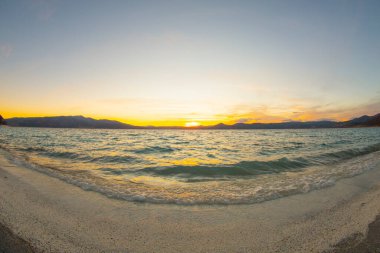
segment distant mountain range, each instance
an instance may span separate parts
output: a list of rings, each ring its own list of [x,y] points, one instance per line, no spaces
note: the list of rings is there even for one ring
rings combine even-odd
[[[139,127],[111,120],[98,120],[81,116],[58,116],[56,117],[41,117],[19,118],[14,118],[6,119],[6,121],[9,126],[20,127],[36,127],[59,128],[83,128],[106,129],[135,129]]]
[[[185,129],[185,127],[180,127],[176,126],[170,127],[156,127],[150,126],[144,127],[127,124],[111,120],[98,120],[81,116],[68,116],[46,117],[16,118],[3,119],[0,115],[0,124],[7,124],[14,127],[36,127],[59,128],[79,128],[102,129]],[[212,126],[202,126],[192,127],[189,129],[299,129],[322,128],[337,128],[360,127],[380,127],[380,113],[373,116],[364,116],[347,121],[340,122],[332,121],[316,121],[302,122],[294,121],[278,123],[251,123],[253,124],[238,123],[231,125],[227,125],[222,123]]]
[[[347,121],[338,122],[334,121],[311,121],[305,122],[293,121],[277,123],[256,123],[250,124],[238,123],[231,125],[220,124],[213,126],[207,128],[212,129],[299,129],[322,128],[336,128],[359,127],[373,127],[380,126],[380,113],[373,116],[367,116],[367,115]]]

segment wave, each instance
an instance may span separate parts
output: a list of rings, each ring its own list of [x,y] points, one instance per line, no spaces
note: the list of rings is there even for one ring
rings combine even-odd
[[[49,151],[45,148],[41,147],[29,147],[25,148],[20,148],[17,150],[28,152],[45,152]]]
[[[134,153],[138,154],[142,154],[159,153],[167,153],[174,152],[176,149],[170,147],[152,146],[153,147],[149,147],[133,150],[129,150],[132,151]]]
[[[309,191],[331,185],[341,178],[354,176],[375,167],[380,160],[380,129],[322,130],[317,132],[313,130],[297,131],[225,131],[208,133],[203,131],[139,132],[139,136],[133,136],[126,130],[108,132],[80,130],[51,130],[50,138],[45,138],[43,134],[46,130],[40,129],[31,129],[11,128],[0,132],[0,147],[8,150],[11,156],[20,160],[23,165],[88,190],[96,191],[110,197],[126,200],[155,203],[196,204],[240,204],[253,203]]]
[[[380,157],[380,153],[375,153],[376,157],[369,154],[362,157],[353,158],[334,167],[330,167],[328,171],[320,166],[315,168],[311,174],[304,171],[291,175],[284,174],[266,175],[257,179],[253,179],[232,181],[228,180],[217,183],[210,183],[199,180],[194,180],[194,184],[179,183],[172,185],[149,185],[149,177],[147,180],[148,184],[134,182],[138,177],[125,181],[121,185],[111,184],[104,178],[94,178],[85,171],[75,171],[68,173],[68,171],[58,171],[52,168],[39,166],[25,161],[18,160],[19,163],[30,168],[60,179],[88,191],[94,191],[105,195],[110,198],[129,201],[146,203],[163,204],[192,205],[211,205],[252,204],[316,190],[334,185],[337,180],[347,177],[351,177],[372,169],[379,161]],[[154,182],[161,182],[161,178],[151,180]]]
[[[104,164],[134,164],[139,163],[142,168],[138,169],[134,169],[128,168],[124,169],[116,168],[98,169],[109,174],[119,175],[126,174],[149,175],[154,176],[175,177],[185,179],[189,182],[200,180],[222,180],[226,178],[254,177],[260,175],[299,171],[315,165],[326,165],[335,163],[374,152],[380,151],[380,143],[364,147],[341,150],[319,154],[312,156],[303,156],[290,158],[288,157],[282,157],[277,159],[260,161],[261,160],[243,161],[234,164],[202,165],[180,165],[158,166],[142,167],[145,162],[141,157],[130,155],[107,155],[95,157],[77,152],[48,150],[46,147],[33,147],[19,148],[18,150],[29,153],[36,152],[41,155],[53,158],[65,159],[87,163]],[[176,150],[167,146],[152,146],[134,150],[133,153],[137,154],[162,153],[173,152]],[[194,180],[191,178],[199,178]]]
[[[118,163],[116,164],[123,163],[128,163],[141,161],[139,158],[131,156],[100,156],[102,157],[97,157],[90,160],[89,162],[104,163]]]
[[[43,155],[50,157],[58,158],[71,159],[83,159],[83,155],[74,152],[62,151],[64,152],[58,151],[47,151],[49,152],[44,152]],[[87,156],[86,158],[88,158]]]
[[[199,177],[206,178],[213,180],[226,177],[245,177],[286,172],[292,172],[299,171],[308,167],[318,165],[326,165],[336,163],[345,160],[368,154],[373,152],[380,151],[380,144],[376,144],[368,147],[351,149],[321,154],[316,156],[304,157],[300,157],[291,159],[284,157],[275,160],[263,161],[242,161],[236,164],[224,165],[198,165],[192,166],[182,165],[164,166],[148,167],[137,170],[119,170],[107,169],[106,171],[111,174],[119,175],[124,174],[131,174],[163,176],[171,176],[183,178]]]
[[[378,151],[380,151],[380,143],[376,144],[361,148],[356,148],[344,150],[322,154],[316,157],[311,157],[311,161],[312,159],[315,164],[327,164],[333,162],[338,162],[342,160],[346,160],[352,158],[368,154]]]
[[[315,166],[309,171],[301,169],[310,162],[300,159],[279,159],[265,163],[249,162],[238,163],[241,168],[249,169],[254,164],[263,171],[272,166],[290,171],[299,170],[295,173],[275,173],[282,170],[275,170],[273,174],[260,175],[256,178],[250,178],[246,180],[230,180],[224,179],[217,182],[209,182],[205,180],[193,178],[185,183],[167,180],[157,177],[150,178],[145,176],[139,177],[136,173],[130,180],[116,181],[110,181],[106,178],[97,176],[86,170],[67,171],[56,168],[38,165],[12,155],[10,159],[27,167],[60,179],[86,190],[94,191],[103,194],[107,197],[130,201],[164,204],[199,205],[251,204],[311,191],[334,185],[336,181],[342,178],[354,176],[374,168],[375,164],[379,162],[380,156],[379,152],[374,153],[369,150],[378,150],[376,146],[355,151],[356,154],[370,152],[370,154],[354,157],[346,162],[339,163],[334,166],[329,166],[327,170],[325,166]],[[115,173],[115,170],[103,168],[103,171]],[[334,152],[340,156],[339,152]]]
[[[306,167],[310,165],[309,162],[302,158],[291,160],[287,158],[282,158],[277,160],[271,161],[243,161],[233,165],[209,166],[181,166],[157,167],[150,167],[138,170],[134,172],[143,173],[147,173],[156,175],[167,176],[202,176],[209,177],[232,176],[253,176],[257,175],[279,173],[285,171],[295,171]]]

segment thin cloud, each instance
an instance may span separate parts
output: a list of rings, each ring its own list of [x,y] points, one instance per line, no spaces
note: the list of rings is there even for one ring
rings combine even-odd
[[[321,105],[311,105],[307,106],[300,104],[296,104],[284,106],[280,111],[278,107],[262,106],[253,107],[248,105],[240,105],[231,108],[228,113],[214,115],[219,118],[224,119],[224,123],[234,124],[235,123],[273,123],[291,121],[318,121],[322,120],[343,121],[364,115],[374,115],[380,112],[380,98],[375,98],[367,103],[359,104],[355,106],[343,106],[332,103],[328,103]]]

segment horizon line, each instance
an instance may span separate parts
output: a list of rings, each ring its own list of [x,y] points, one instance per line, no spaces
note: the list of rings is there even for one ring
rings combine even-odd
[[[380,113],[377,113],[373,115],[367,115],[367,114],[355,117],[345,120],[321,119],[312,120],[308,121],[296,120],[286,120],[279,122],[237,122],[229,124],[229,123],[220,122],[212,124],[207,125],[209,124],[187,125],[137,125],[116,119],[108,118],[102,118],[92,117],[81,115],[66,115],[44,116],[29,116],[25,117],[21,116],[17,116],[8,118],[2,118],[6,121],[11,119],[20,118],[26,119],[31,118],[46,118],[69,117],[81,117],[89,119],[98,120],[114,121],[119,123],[129,125],[133,127],[148,127],[165,128],[169,128],[173,127],[178,128],[193,128],[210,127],[219,125],[232,126],[239,124],[249,125],[258,124],[276,124],[289,123],[293,122],[296,123],[319,122],[332,122],[336,123],[345,122],[358,118],[367,116],[368,117],[376,116]],[[194,121],[190,121],[187,123],[194,123]]]

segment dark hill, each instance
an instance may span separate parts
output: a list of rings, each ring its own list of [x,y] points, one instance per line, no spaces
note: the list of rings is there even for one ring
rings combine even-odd
[[[117,121],[107,120],[96,120],[91,118],[87,118],[82,116],[58,116],[56,117],[43,117],[21,118],[12,118],[7,120],[9,126],[26,127],[38,127],[61,128],[82,128],[105,129],[135,129],[140,127],[122,123]]]
[[[336,122],[330,121],[322,121],[304,122],[290,121],[292,122],[272,123],[255,123],[251,124],[239,123],[232,125],[218,125],[210,127],[208,128],[211,129],[298,129],[319,128],[331,128],[336,127]]]
[[[213,126],[207,127],[205,128],[212,129],[299,129],[322,128],[335,128],[358,127],[371,127],[380,126],[380,114],[372,116],[367,116],[367,115],[347,121],[342,122],[328,121],[318,121],[300,122],[294,121],[278,123],[254,123],[252,124],[238,123],[231,125],[220,124]]]
[[[338,123],[338,127],[369,127],[380,126],[380,113],[373,116],[367,116],[367,115],[359,117],[349,121],[341,122]]]

